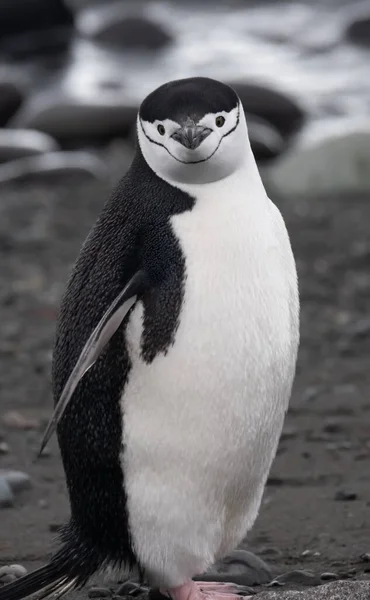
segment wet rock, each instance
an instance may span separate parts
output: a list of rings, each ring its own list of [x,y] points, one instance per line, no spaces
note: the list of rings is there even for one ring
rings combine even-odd
[[[306,199],[327,194],[365,193],[370,191],[370,171],[368,167],[370,160],[370,121],[368,126],[356,131],[341,134],[316,142],[312,146],[306,147],[297,146],[292,148],[266,169],[264,174],[266,185],[281,197]]]
[[[282,92],[254,83],[232,82],[226,82],[233,87],[239,96],[247,115],[254,115],[263,119],[274,127],[284,139],[301,129],[305,121],[305,113],[295,100]]]
[[[12,491],[15,494],[26,489],[29,489],[31,485],[31,480],[29,475],[23,472],[3,469],[0,469],[0,477],[6,480]]]
[[[18,110],[23,100],[23,93],[19,87],[14,83],[6,81],[2,81],[0,77],[0,127],[4,126],[9,120]]]
[[[276,577],[275,576],[275,580],[281,583],[285,584],[289,584],[309,586],[315,586],[320,584],[320,577],[314,573],[310,571],[302,570],[294,570],[285,573]]]
[[[343,423],[337,419],[333,418],[327,418],[324,423],[323,426],[323,431],[326,433],[332,434],[341,433],[346,429]]]
[[[369,16],[358,19],[354,21],[348,26],[345,34],[347,39],[353,43],[361,46],[370,47],[370,14]]]
[[[89,589],[88,593],[88,597],[91,598],[105,598],[110,597],[112,596],[112,592],[109,588],[101,587],[93,587]]]
[[[125,137],[129,134],[135,123],[138,108],[128,100],[122,88],[107,91],[100,87],[100,82],[97,81],[92,85],[86,94],[70,93],[56,87],[35,95],[29,99],[11,122],[11,126],[17,128],[38,130],[48,134],[59,141],[82,140],[84,141]]]
[[[355,492],[348,490],[340,490],[336,492],[334,499],[337,501],[344,501],[342,502],[348,501],[352,501],[357,500],[358,496]]]
[[[363,562],[370,562],[370,553],[365,553],[361,555],[360,558]]]
[[[9,446],[5,441],[1,441],[0,444],[0,455],[5,455],[9,453],[10,452],[10,448]]]
[[[0,508],[5,508],[12,507],[14,504],[14,495],[6,478],[0,475]]]
[[[36,156],[23,158],[11,161],[0,166],[0,184],[8,184],[16,182],[23,183],[38,180],[53,182],[62,178],[67,179],[74,177],[90,178],[105,181],[107,177],[107,170],[103,162],[96,157],[89,153],[81,151],[82,152],[54,152]]]
[[[264,119],[256,117],[255,115],[246,115],[247,119],[249,136],[253,153],[257,162],[264,162],[276,157],[284,151],[286,145],[282,136],[278,130]]]
[[[40,132],[31,130],[9,129],[0,129],[0,163],[19,158],[51,152],[59,150],[59,145],[52,137]]]
[[[2,417],[2,423],[7,427],[11,429],[26,430],[39,429],[39,421],[36,419],[26,417],[17,411],[7,411]],[[0,165],[0,174],[2,168]]]
[[[77,21],[77,27],[80,33],[87,37],[105,45],[118,48],[145,50],[157,50],[165,47],[173,40],[172,36],[160,23],[140,14],[129,14],[123,3],[116,2],[97,8],[85,11],[80,14]]]
[[[350,600],[368,600],[369,596],[369,582],[361,581],[339,581],[322,585],[313,589],[308,589],[300,591],[287,591],[279,589],[278,591],[269,590],[258,594],[258,600]]]
[[[73,15],[71,11],[63,0],[17,0],[17,3],[7,2],[0,2],[0,49],[13,57],[29,57],[35,53],[46,52],[64,48],[68,45],[70,34],[74,21]]]
[[[321,580],[323,581],[327,581],[334,580],[338,579],[338,576],[334,573],[329,572],[325,572],[321,574]]]
[[[153,595],[151,592],[149,595],[149,589],[131,580],[127,580],[119,586],[115,593],[115,596],[123,597],[126,596],[137,597],[143,594],[153,600]]]
[[[260,585],[271,581],[272,575],[270,568],[262,559],[250,552],[245,550],[236,550],[228,555],[225,559],[216,563],[207,573],[200,576],[194,579],[205,581],[209,581],[230,582],[241,585],[246,586]]]

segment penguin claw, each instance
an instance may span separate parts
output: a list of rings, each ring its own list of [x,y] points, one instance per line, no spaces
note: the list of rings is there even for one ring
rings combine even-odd
[[[124,597],[126,596],[137,597],[143,594],[148,594],[149,590],[148,588],[132,581],[125,581],[117,590],[115,593],[115,596]]]

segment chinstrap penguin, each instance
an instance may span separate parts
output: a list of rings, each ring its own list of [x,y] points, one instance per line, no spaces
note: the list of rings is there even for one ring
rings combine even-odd
[[[104,207],[81,250],[62,301],[56,334],[52,374],[56,409],[44,439],[45,444],[56,426],[70,500],[71,519],[61,532],[61,547],[46,566],[0,589],[0,600],[18,600],[36,592],[60,595],[87,582],[92,575],[110,565],[128,574],[138,571],[143,580],[175,600],[233,600],[238,590],[232,584],[206,583],[192,580],[240,544],[256,519],[269,470],[274,458],[291,392],[299,340],[299,301],[295,263],[282,215],[266,195],[251,149],[244,112],[237,94],[225,84],[206,78],[192,78],[169,82],[151,93],[142,103],[137,118],[137,151],[131,166]]]

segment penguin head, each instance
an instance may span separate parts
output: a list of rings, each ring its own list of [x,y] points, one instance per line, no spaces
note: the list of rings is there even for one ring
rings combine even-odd
[[[167,181],[175,183],[209,183],[225,178],[240,168],[245,161],[246,153],[251,152],[244,113],[241,103],[235,91],[224,83],[209,78],[198,77],[172,81],[161,86],[146,97],[139,110],[137,122],[138,138],[141,151],[147,163],[156,174]]]

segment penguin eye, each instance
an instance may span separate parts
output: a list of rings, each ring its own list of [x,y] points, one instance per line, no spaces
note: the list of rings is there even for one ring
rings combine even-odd
[[[218,127],[222,127],[223,126],[225,122],[225,118],[222,116],[218,116],[215,121],[216,122],[216,126]]]
[[[165,127],[161,124],[160,123],[157,127],[157,129],[160,135],[165,135]]]

